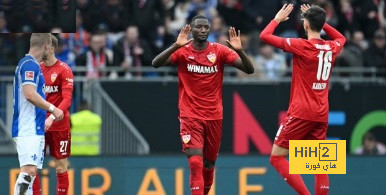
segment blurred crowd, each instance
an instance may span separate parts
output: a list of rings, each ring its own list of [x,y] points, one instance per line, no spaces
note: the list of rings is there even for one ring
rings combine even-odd
[[[76,7],[75,0],[0,0],[0,33],[16,32],[17,33],[26,32],[24,33],[33,32],[48,32],[54,28],[61,28],[65,32],[75,32],[75,13]]]
[[[104,76],[115,78],[152,77],[161,76],[156,73],[132,73],[131,68],[151,67],[151,61],[155,56],[174,42],[179,31],[194,15],[203,14],[211,21],[211,34],[207,40],[226,44],[228,26],[233,26],[241,30],[243,47],[255,64],[255,77],[272,80],[278,79],[287,74],[291,66],[291,56],[261,42],[258,37],[262,29],[267,25],[284,3],[295,3],[295,8],[289,20],[281,24],[274,33],[283,37],[300,37],[305,38],[300,13],[300,5],[304,3],[316,4],[324,8],[327,13],[327,22],[345,35],[348,41],[336,62],[336,67],[347,67],[362,68],[373,67],[379,70],[378,75],[385,76],[386,62],[385,36],[386,24],[385,0],[271,0],[267,1],[245,0],[83,0],[77,0],[76,21],[76,33],[64,33],[62,28],[52,28],[51,32],[59,33],[60,44],[57,54],[59,58],[73,67],[83,66],[87,68],[86,76],[94,78]],[[0,66],[6,64],[15,65],[28,48],[28,36],[21,34],[13,34],[0,36]],[[103,74],[98,71],[105,67],[120,67],[125,71]],[[6,32],[11,24],[4,21],[4,15],[0,13],[0,32]],[[343,76],[366,76],[361,73],[356,72],[340,75]]]

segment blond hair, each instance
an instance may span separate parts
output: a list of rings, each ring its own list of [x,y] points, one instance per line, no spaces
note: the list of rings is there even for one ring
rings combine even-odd
[[[32,33],[30,40],[30,47],[39,47],[39,48],[43,46],[46,43],[52,43],[51,36],[51,34],[49,33]]]
[[[55,35],[51,34],[52,46],[54,47],[55,51],[58,46],[58,40]]]

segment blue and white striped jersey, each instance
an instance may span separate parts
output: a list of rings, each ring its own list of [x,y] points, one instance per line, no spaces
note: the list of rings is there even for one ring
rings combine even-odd
[[[22,89],[24,85],[34,85],[38,94],[45,100],[44,85],[45,82],[39,64],[32,56],[28,54],[20,60],[17,66],[15,71],[14,82],[14,111],[12,129],[12,137],[18,137],[36,135],[44,135],[44,124],[46,115],[46,111],[40,108],[36,107],[28,101],[27,101],[25,97]]]

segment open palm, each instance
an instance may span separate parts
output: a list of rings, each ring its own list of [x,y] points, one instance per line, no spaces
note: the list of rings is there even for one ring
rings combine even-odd
[[[188,40],[190,29],[191,31],[191,26],[189,25],[185,25],[181,30],[177,38],[176,44],[181,47],[182,46],[186,45],[187,44],[193,40],[193,39]]]
[[[229,32],[229,40],[227,40],[227,42],[233,50],[237,51],[242,49],[242,47],[240,35],[240,30],[238,30],[238,34],[236,34],[236,31],[234,27],[230,27]]]

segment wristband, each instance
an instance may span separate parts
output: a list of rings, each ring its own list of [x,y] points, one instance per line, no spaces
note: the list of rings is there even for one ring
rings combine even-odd
[[[55,107],[53,104],[50,104],[49,111],[50,112],[52,113],[54,111]]]
[[[52,113],[49,117],[54,120],[56,119],[56,118]]]

